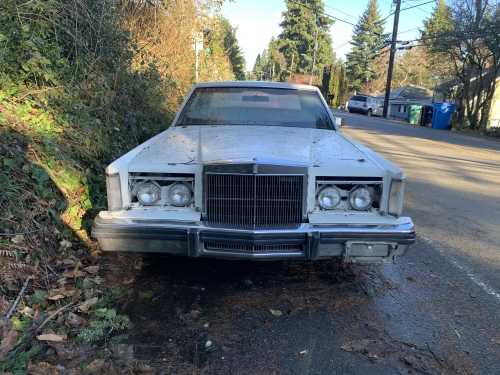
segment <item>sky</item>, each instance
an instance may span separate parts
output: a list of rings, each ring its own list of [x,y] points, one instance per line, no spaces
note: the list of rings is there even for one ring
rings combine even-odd
[[[232,0],[223,4],[222,13],[237,29],[237,36],[246,61],[246,70],[252,70],[257,54],[266,48],[271,37],[277,37],[281,31],[279,24],[281,20],[281,15],[285,8],[285,0]],[[413,39],[419,36],[418,28],[422,27],[423,20],[429,17],[434,7],[434,2],[411,9],[402,11],[400,16],[398,40],[404,40]],[[334,16],[355,24],[367,6],[369,0],[324,0],[325,12]],[[353,26],[343,22],[335,21],[330,30],[334,50],[337,56],[344,59],[351,47],[349,43],[352,35]],[[384,17],[393,12],[392,0],[379,0],[379,6],[380,14]],[[402,0],[401,9],[427,2],[426,0]],[[391,32],[393,24],[393,15],[387,19],[385,26],[387,32]]]

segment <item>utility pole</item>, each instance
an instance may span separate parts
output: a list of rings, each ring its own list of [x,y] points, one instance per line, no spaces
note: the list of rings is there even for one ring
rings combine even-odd
[[[389,113],[389,102],[393,69],[396,51],[397,36],[398,30],[399,17],[400,13],[401,0],[394,0],[396,7],[394,15],[394,21],[392,35],[390,54],[388,68],[386,87],[384,102],[383,113],[383,117],[387,118]]]

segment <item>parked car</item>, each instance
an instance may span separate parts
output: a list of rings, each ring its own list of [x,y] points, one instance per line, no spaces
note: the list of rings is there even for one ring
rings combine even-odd
[[[369,149],[343,136],[335,119],[318,89],[311,86],[258,82],[198,83],[190,92],[169,129],[157,135],[111,163],[106,169],[108,210],[100,212],[94,222],[93,233],[103,251],[153,252],[198,257],[208,257],[256,259],[314,259],[341,257],[347,262],[371,263],[392,260],[415,241],[414,225],[409,217],[402,216],[405,177],[400,169]]]
[[[382,101],[378,98],[373,97],[366,95],[354,95],[348,102],[348,111],[351,113],[360,113],[365,114],[369,116],[374,115],[382,115],[383,109],[383,105]]]

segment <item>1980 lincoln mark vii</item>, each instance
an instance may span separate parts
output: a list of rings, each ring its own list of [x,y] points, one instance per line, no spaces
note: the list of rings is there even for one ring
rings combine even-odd
[[[145,252],[167,253],[195,257],[214,257],[240,259],[314,259],[341,257],[345,262],[372,263],[392,260],[416,240],[411,218],[402,216],[405,177],[400,169],[371,150],[343,136],[334,116],[317,87],[267,82],[220,82],[195,85],[181,107],[171,127],[127,153],[109,165],[106,170],[107,182],[108,210],[100,212],[94,223],[93,234],[104,251]]]

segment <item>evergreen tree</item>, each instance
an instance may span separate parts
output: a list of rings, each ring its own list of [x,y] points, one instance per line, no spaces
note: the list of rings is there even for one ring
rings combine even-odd
[[[295,73],[310,74],[313,69],[313,61],[314,57],[315,41],[317,41],[316,59],[314,63],[314,72],[322,72],[324,66],[332,63],[333,55],[331,44],[331,39],[329,33],[329,28],[333,21],[329,18],[323,15],[324,9],[323,0],[299,0],[295,1],[286,0],[286,9],[282,15],[283,19],[280,25],[283,29],[278,39],[279,45],[279,49],[284,59],[285,66],[282,71],[288,73],[288,75]]]
[[[453,29],[453,22],[451,8],[446,4],[445,0],[439,0],[433,12],[430,17],[424,21],[424,28],[422,31],[422,39],[425,45],[429,48],[431,52],[436,52],[439,48],[440,39],[439,36],[452,31]]]
[[[373,60],[385,45],[384,24],[380,16],[378,8],[377,0],[369,0],[367,8],[354,28],[353,36],[351,41],[352,51],[346,55],[346,65],[347,75],[351,89],[357,91],[361,89],[372,80],[376,78],[376,73],[372,66]]]
[[[344,64],[341,60],[337,60],[332,64],[324,68],[322,87],[322,91],[329,104],[334,107],[338,107],[344,103],[347,99],[348,89],[347,84]]]
[[[222,17],[221,18],[221,24],[223,31],[224,35],[223,42],[225,50],[231,64],[232,69],[234,75],[237,80],[245,80],[245,60],[242,54],[236,35],[236,28],[232,26],[228,20]]]
[[[261,54],[259,53],[256,58],[253,69],[252,70],[252,75],[253,79],[258,80],[262,79],[261,78],[262,71]]]

